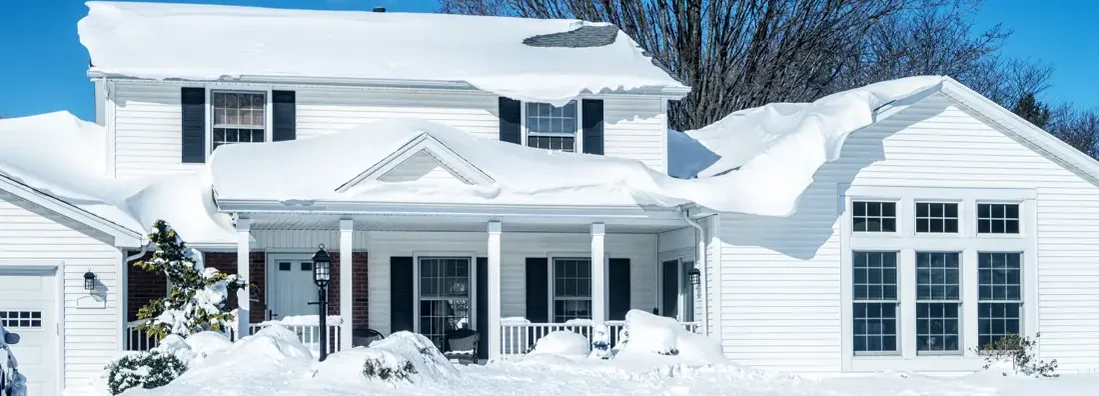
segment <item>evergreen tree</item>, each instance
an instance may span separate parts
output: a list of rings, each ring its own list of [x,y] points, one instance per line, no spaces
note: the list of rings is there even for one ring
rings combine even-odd
[[[205,268],[197,251],[186,247],[185,243],[165,221],[159,220],[154,223],[153,231],[147,236],[157,247],[151,259],[135,263],[140,268],[165,276],[170,284],[170,292],[165,298],[153,300],[139,310],[138,315],[139,319],[149,319],[141,327],[148,335],[160,338],[173,334],[184,336],[207,330],[225,331],[234,319],[226,303],[228,296],[247,285],[235,275],[221,273],[213,268]]]
[[[1028,92],[1021,96],[1012,110],[1016,114],[1025,119],[1039,128],[1045,129],[1050,120],[1051,114],[1049,106],[1039,102],[1033,92]]]

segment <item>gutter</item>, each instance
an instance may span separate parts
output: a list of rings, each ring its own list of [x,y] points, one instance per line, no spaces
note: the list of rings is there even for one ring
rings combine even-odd
[[[696,229],[696,239],[697,243],[696,258],[695,262],[701,272],[702,304],[702,322],[703,334],[709,336],[709,302],[707,286],[708,274],[705,252],[704,229],[699,223],[690,217],[689,210],[681,206],[675,207],[684,221]]]

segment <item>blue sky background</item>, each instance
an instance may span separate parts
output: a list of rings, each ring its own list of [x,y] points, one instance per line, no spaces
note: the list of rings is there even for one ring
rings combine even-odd
[[[77,22],[88,10],[82,0],[0,0],[0,116],[15,117],[61,110],[67,110],[84,119],[92,120],[94,109],[92,85],[85,76],[89,54],[79,42],[76,27]],[[987,0],[977,18],[982,27],[1001,22],[1014,32],[1003,51],[1007,56],[1038,59],[1051,64],[1056,68],[1053,87],[1045,93],[1045,99],[1054,102],[1071,102],[1084,107],[1099,107],[1099,72],[1095,67],[1099,60],[1099,0]],[[271,7],[346,10],[367,10],[380,5],[392,11],[429,12],[436,8],[436,0],[175,0],[181,2],[266,6]]]

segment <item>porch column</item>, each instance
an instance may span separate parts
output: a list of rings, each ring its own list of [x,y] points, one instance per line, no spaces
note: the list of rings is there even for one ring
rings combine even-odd
[[[603,223],[594,223],[591,227],[591,275],[592,319],[596,327],[603,325],[606,318],[606,264],[604,248],[605,226]]]
[[[237,237],[237,274],[238,278],[245,282],[248,282],[250,267],[250,219],[246,218],[238,218],[236,223]],[[237,340],[249,335],[250,315],[250,292],[249,288],[241,288],[237,293]]]
[[[340,335],[340,350],[351,349],[353,340],[353,301],[354,297],[353,288],[353,220],[343,218],[340,222],[339,256],[340,292],[339,310],[342,321]]]
[[[489,359],[498,358],[501,352],[501,279],[501,240],[502,226],[500,222],[493,221],[488,224],[487,258],[488,302],[488,324],[487,335],[488,341]]]

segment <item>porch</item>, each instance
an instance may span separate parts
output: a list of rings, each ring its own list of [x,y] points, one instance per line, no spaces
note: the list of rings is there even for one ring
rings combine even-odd
[[[404,330],[421,333],[442,347],[447,332],[462,328],[475,330],[480,336],[478,356],[487,358],[526,353],[537,339],[555,330],[570,330],[592,339],[594,327],[604,325],[616,342],[627,310],[638,309],[678,318],[688,330],[701,331],[693,316],[698,295],[683,273],[694,266],[695,238],[666,238],[665,235],[695,233],[675,212],[661,214],[662,218],[625,219],[597,222],[526,220],[508,222],[486,219],[482,222],[460,221],[444,216],[344,216],[255,214],[237,219],[239,240],[235,247],[191,245],[203,250],[207,263],[229,273],[246,274],[256,289],[232,299],[241,319],[229,335],[250,334],[286,317],[316,316],[316,289],[311,280],[311,256],[323,244],[333,258],[328,314],[338,316],[341,323],[328,325],[329,353],[364,343],[355,337],[369,330],[385,335]],[[319,326],[294,322],[288,325],[308,347],[319,348]],[[126,333],[127,349],[146,349],[156,343],[133,329],[137,322],[130,322]],[[671,257],[668,252],[677,252],[681,257]]]

